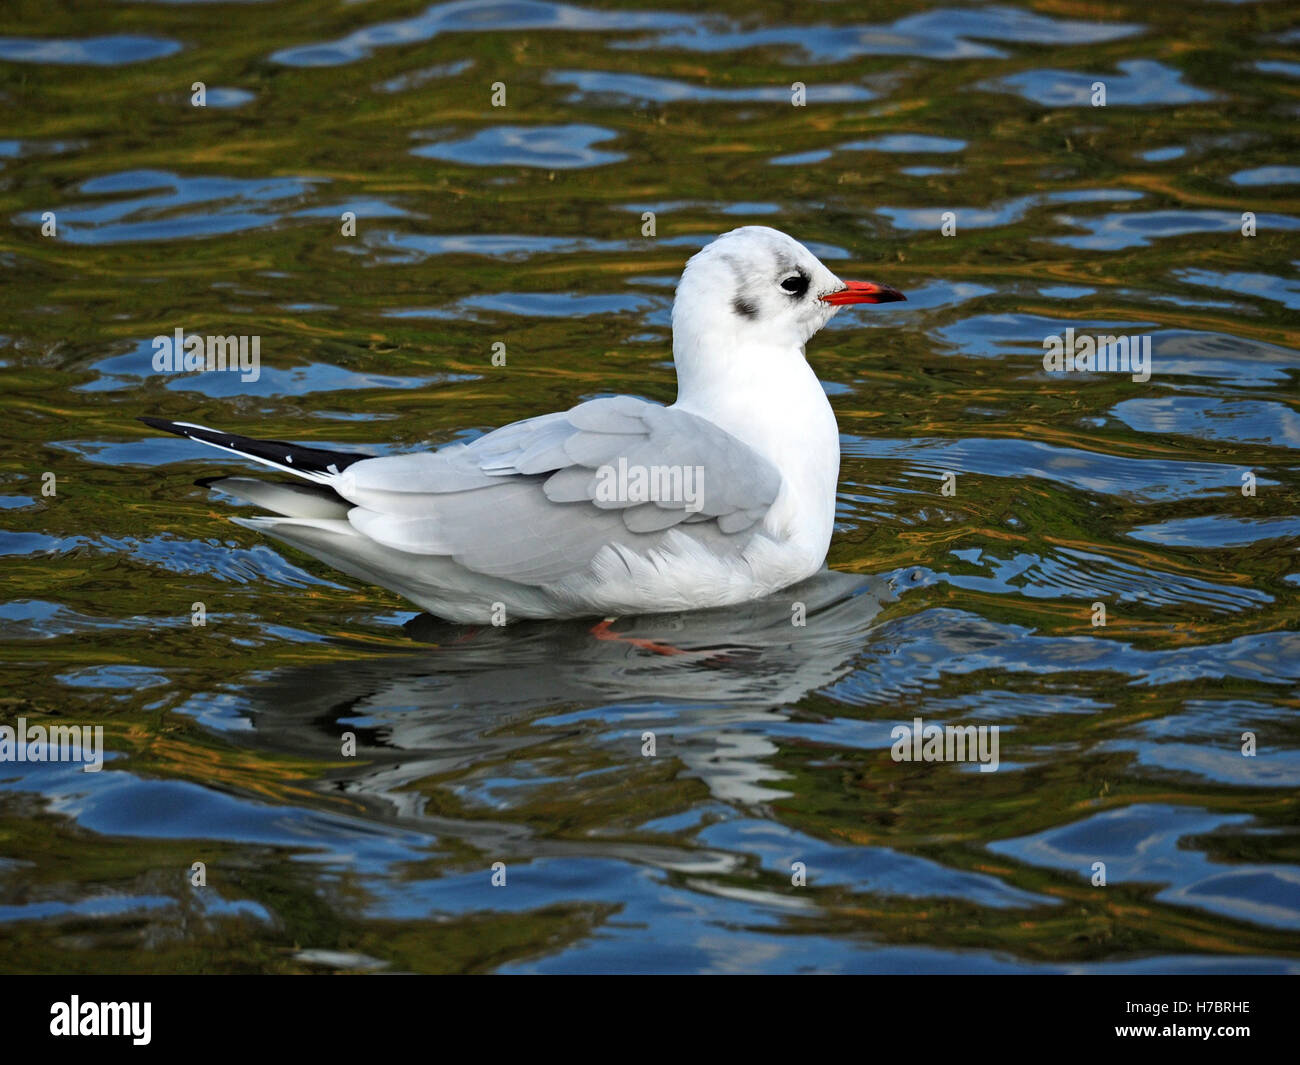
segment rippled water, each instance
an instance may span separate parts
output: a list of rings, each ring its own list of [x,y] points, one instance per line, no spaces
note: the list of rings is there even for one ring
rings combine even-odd
[[[3,424],[3,724],[102,724],[110,754],[100,774],[66,763],[0,763],[0,968],[7,970],[1294,970],[1300,967],[1300,728],[1297,724],[1300,510],[1300,170],[1296,154],[1300,18],[1287,3],[904,5],[569,6],[543,2],[15,3],[0,16],[0,393]],[[792,627],[789,600],[700,615],[620,621],[603,640],[581,624],[455,629],[226,521],[237,508],[191,483],[239,464],[136,423],[147,413],[310,443],[384,452],[433,445],[612,391],[672,401],[667,315],[683,259],[714,234],[743,223],[774,224],[804,241],[839,273],[897,284],[910,301],[841,314],[809,349],[844,433],[839,522],[828,574],[799,590],[808,624]],[[154,374],[151,338],[176,330],[261,336],[261,376]],[[1000,769],[890,759],[891,728],[914,719],[1001,727]],[[1151,376],[1044,372],[1044,338],[1065,331],[1151,337]]]

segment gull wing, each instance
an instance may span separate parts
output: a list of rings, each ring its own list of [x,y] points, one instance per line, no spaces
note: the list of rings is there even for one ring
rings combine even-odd
[[[514,423],[468,443],[433,452],[362,460],[344,469],[330,485],[354,507],[347,517],[356,530],[387,547],[422,555],[444,555],[472,571],[523,583],[546,584],[586,569],[601,550],[609,546],[644,553],[660,548],[674,530],[715,553],[739,555],[781,491],[781,474],[770,461],[705,418],[628,396],[593,400],[563,412]]]

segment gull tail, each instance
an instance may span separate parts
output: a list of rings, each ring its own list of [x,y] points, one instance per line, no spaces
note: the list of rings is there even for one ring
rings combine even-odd
[[[188,438],[281,470],[320,484],[331,484],[342,470],[355,463],[373,457],[364,453],[332,451],[327,449],[311,448],[275,440],[260,440],[216,430],[194,424],[142,416],[139,420],[150,427]]]
[[[327,486],[297,482],[268,482],[252,478],[219,476],[199,479],[195,482],[198,486],[221,491],[241,501],[262,507],[281,517],[313,520],[320,519],[345,520],[352,505]]]

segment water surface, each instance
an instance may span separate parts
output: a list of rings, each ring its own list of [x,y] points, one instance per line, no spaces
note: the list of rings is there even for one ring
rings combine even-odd
[[[109,753],[102,773],[63,763],[0,763],[0,969],[11,971],[1293,971],[1300,967],[1300,634],[1300,390],[1300,173],[1295,164],[1297,12],[1286,3],[737,5],[496,2],[15,3],[0,18],[0,514],[2,722],[102,724]],[[838,415],[844,452],[832,571],[772,602],[702,615],[488,629],[451,627],[225,520],[239,508],[192,484],[238,463],[136,423],[146,413],[307,443],[383,453],[438,444],[609,392],[673,400],[668,344],[672,286],[685,258],[718,232],[746,223],[779,225],[843,274],[896,284],[910,301],[841,314],[809,350]],[[150,338],[174,331],[261,336],[261,375],[154,373]],[[1000,768],[891,760],[891,729],[914,720],[1000,727]],[[1043,340],[1065,331],[1150,337],[1151,377],[1043,371]]]

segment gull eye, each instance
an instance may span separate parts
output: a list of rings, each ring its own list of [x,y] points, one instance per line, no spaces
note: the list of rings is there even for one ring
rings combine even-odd
[[[785,278],[780,281],[780,287],[785,291],[797,297],[801,297],[807,292],[809,285],[809,281],[808,277],[801,273],[795,273]]]

